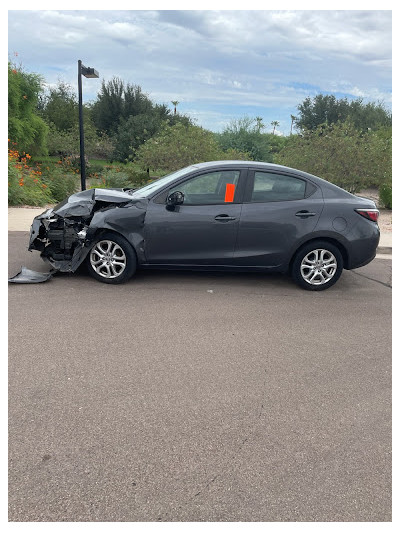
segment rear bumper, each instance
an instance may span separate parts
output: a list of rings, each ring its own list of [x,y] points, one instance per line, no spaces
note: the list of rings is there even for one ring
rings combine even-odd
[[[349,270],[364,266],[372,261],[376,255],[380,237],[380,232],[378,226],[372,228],[369,235],[349,242],[347,249],[348,251],[348,260],[345,268]]]

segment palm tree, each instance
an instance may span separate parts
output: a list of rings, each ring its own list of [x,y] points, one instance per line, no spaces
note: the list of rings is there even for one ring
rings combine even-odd
[[[171,101],[172,105],[173,103],[174,109],[174,114],[176,114],[176,108],[179,103],[179,101]]]
[[[261,117],[257,116],[256,118],[255,116],[257,132],[260,133],[261,130],[265,128],[265,127],[262,122],[263,119]]]
[[[291,125],[290,134],[292,134],[292,129],[294,122],[295,121],[297,117],[293,115],[289,115],[291,116]]]
[[[273,134],[275,134],[275,128],[279,126],[279,122],[277,121],[272,121],[271,124],[273,127]]]

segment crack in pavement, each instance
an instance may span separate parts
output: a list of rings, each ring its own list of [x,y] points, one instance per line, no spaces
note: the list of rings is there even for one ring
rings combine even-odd
[[[367,279],[378,283],[384,286],[392,289],[392,285],[390,283],[386,283],[382,281],[378,280],[375,279],[358,272],[352,271],[352,274],[354,274],[362,277]]]
[[[248,432],[247,437],[243,438],[241,442],[238,446],[233,452],[230,459],[229,464],[232,464],[233,460],[235,459],[249,440],[254,432],[256,426],[261,418],[264,408],[264,398],[262,398],[261,405],[257,416]],[[187,504],[194,500],[198,496],[212,485],[222,474],[216,474],[213,478],[206,483],[197,493],[186,501],[186,505]],[[265,396],[265,392],[267,381],[265,376],[262,389],[263,391],[263,396]],[[268,370],[264,369],[264,373],[266,374]],[[226,473],[226,471],[223,472]]]

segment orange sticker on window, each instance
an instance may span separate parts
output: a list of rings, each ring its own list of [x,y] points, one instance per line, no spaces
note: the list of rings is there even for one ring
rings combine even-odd
[[[226,186],[225,198],[225,202],[233,202],[235,190],[235,184],[231,184],[227,183]]]

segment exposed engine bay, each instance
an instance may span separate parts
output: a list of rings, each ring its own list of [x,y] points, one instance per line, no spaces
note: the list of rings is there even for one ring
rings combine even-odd
[[[116,209],[131,207],[138,208],[137,216],[138,228],[143,227],[147,203],[146,199],[131,199],[133,190],[115,189],[89,189],[72,195],[68,198],[53,208],[47,210],[35,218],[32,224],[28,250],[40,250],[42,258],[50,263],[55,271],[68,272],[75,272],[87,256],[98,233],[103,229],[112,229],[119,232],[118,220],[125,218],[116,213]],[[18,283],[18,276],[14,276],[13,281]],[[132,218],[132,210],[129,214]]]

